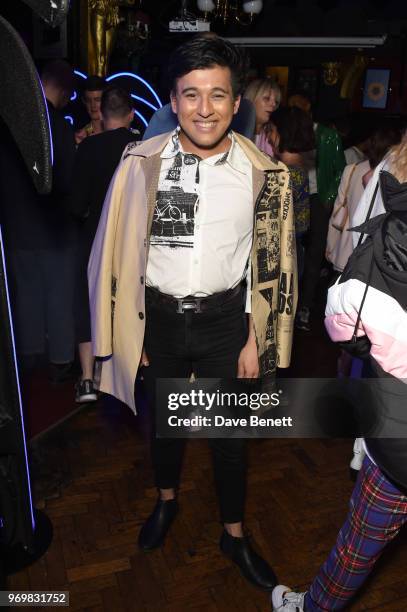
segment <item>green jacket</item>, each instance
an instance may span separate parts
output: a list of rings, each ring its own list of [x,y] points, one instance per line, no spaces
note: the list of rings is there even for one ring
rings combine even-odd
[[[316,169],[317,187],[319,199],[322,204],[328,207],[332,207],[336,198],[343,170],[346,164],[345,156],[343,152],[342,143],[338,132],[334,129],[318,124],[316,131],[316,146],[317,150]]]

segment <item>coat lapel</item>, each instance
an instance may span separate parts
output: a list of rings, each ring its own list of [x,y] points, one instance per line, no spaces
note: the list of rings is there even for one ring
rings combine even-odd
[[[152,223],[156,202],[156,196],[158,188],[159,177],[161,166],[161,160],[160,153],[156,153],[150,157],[143,159],[142,164],[143,172],[145,176],[145,183],[148,187],[147,188],[147,238],[148,242],[147,247],[147,256],[148,258],[149,241]]]
[[[254,166],[252,166],[252,174],[253,196],[253,206],[255,210],[257,200],[261,191],[265,181],[265,177],[264,172],[260,170]]]

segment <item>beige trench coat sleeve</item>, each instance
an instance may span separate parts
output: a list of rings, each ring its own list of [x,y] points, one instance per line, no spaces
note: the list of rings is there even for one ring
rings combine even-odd
[[[116,231],[123,191],[123,164],[120,163],[111,181],[104,203],[97,231],[93,243],[88,266],[88,278],[91,319],[91,331],[93,355],[100,357],[108,357],[113,353],[112,342],[112,311],[114,307],[114,286],[112,270]]]
[[[93,355],[103,357],[100,385],[100,390],[115,397],[136,411],[134,396],[134,385],[142,349],[145,326],[144,282],[146,263],[146,243],[147,213],[145,180],[142,164],[143,157],[138,155],[129,155],[126,150],[111,183],[106,197],[91,253],[88,270]]]
[[[289,172],[287,172],[285,183],[282,189],[282,206],[280,210],[280,221],[281,225],[280,236],[280,273],[278,299],[277,330],[276,344],[277,348],[277,366],[281,368],[289,367],[290,363],[294,324],[294,319],[296,311],[298,295],[297,266],[294,211]]]

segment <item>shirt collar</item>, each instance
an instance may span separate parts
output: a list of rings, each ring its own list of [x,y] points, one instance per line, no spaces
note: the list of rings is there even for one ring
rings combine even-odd
[[[202,161],[208,165],[217,166],[227,163],[234,169],[242,173],[247,174],[247,158],[239,145],[236,141],[233,131],[230,131],[228,135],[232,142],[230,149],[225,153],[212,156]],[[161,159],[170,159],[174,157],[179,153],[184,154],[179,138],[180,126],[178,126],[171,134],[168,142],[160,155]]]

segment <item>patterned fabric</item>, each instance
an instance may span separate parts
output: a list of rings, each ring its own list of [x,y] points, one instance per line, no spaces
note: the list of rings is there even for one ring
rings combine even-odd
[[[297,281],[296,250],[292,196],[288,172],[285,166],[281,165],[281,171],[265,171],[265,182],[257,200],[252,257],[252,312],[259,353],[260,375],[265,378],[275,376],[276,367],[288,367],[291,351],[283,357],[281,348],[292,335],[292,326],[297,300]],[[269,381],[263,381],[265,391]]]
[[[310,612],[331,611],[343,609],[355,593],[363,584],[386,545],[395,538],[407,518],[407,497],[392,485],[378,467],[373,464],[370,459],[366,457],[356,485],[351,498],[348,516],[338,535],[337,541],[327,560],[321,568],[305,598],[305,609]]]
[[[178,127],[161,154],[161,165],[150,235],[150,245],[146,276],[146,285],[178,298],[189,295],[203,297],[233,288],[246,278],[253,234],[253,208],[252,165],[231,133],[230,138],[230,148],[226,151],[204,158],[184,151],[180,141]],[[248,299],[247,307],[249,312],[252,300]]]
[[[296,166],[288,166],[290,174],[294,211],[296,236],[301,235],[308,231],[310,223],[310,212],[309,185],[308,174],[303,168]]]

